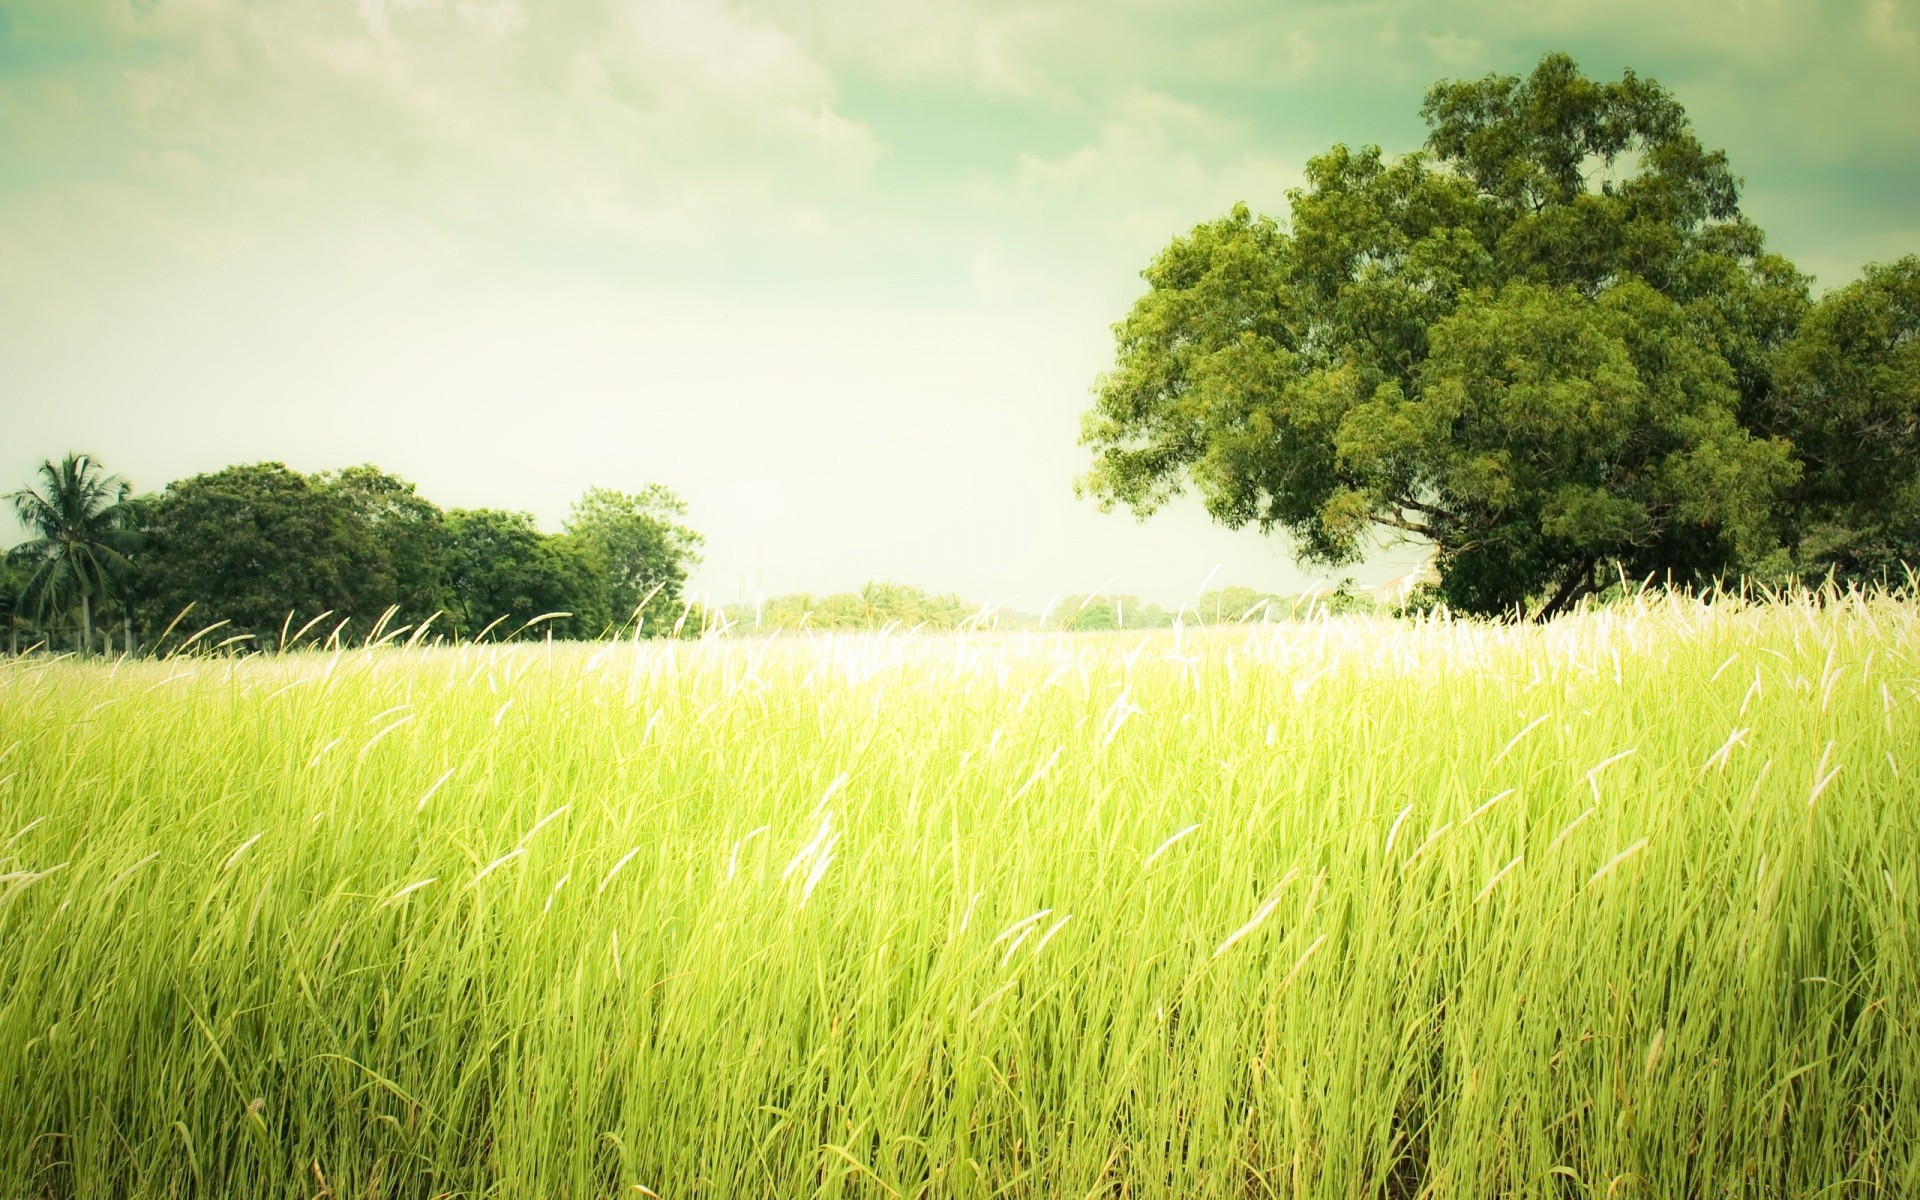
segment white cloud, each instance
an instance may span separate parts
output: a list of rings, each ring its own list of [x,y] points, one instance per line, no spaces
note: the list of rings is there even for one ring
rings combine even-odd
[[[485,228],[548,226],[575,234],[586,221],[617,237],[681,239],[758,223],[792,232],[823,227],[823,202],[861,188],[881,149],[869,128],[840,109],[834,75],[771,21],[721,0],[648,0],[527,8],[514,0],[362,0],[350,10],[281,0],[170,0],[146,15],[122,14],[97,35],[116,41],[130,65],[88,79],[93,112],[68,133],[100,146],[133,135],[121,183],[128,208],[198,212],[208,222],[315,234],[365,221],[424,219]],[[51,76],[0,84],[0,103],[58,104],[70,80]],[[41,159],[58,164],[62,152],[50,147]]]
[[[1473,68],[1485,62],[1486,44],[1479,39],[1462,36],[1450,31],[1443,34],[1433,34],[1423,35],[1424,42],[1435,59],[1451,68]]]
[[[1238,200],[1271,211],[1283,204],[1286,190],[1302,181],[1298,162],[1259,152],[1244,122],[1221,116],[1198,105],[1152,89],[1131,86],[1110,97],[1088,143],[1056,156],[1020,155],[1011,188],[1000,196],[1002,203],[1068,210],[1118,236],[1121,255],[1135,257],[1155,249],[1173,234],[1220,213]]]

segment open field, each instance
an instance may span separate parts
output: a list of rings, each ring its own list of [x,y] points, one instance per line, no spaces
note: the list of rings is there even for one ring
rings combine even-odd
[[[1764,607],[1650,600],[1528,628],[1363,621],[1141,635],[978,635],[317,653],[245,660],[0,665],[0,1196],[272,1196],[1747,1197],[1920,1196],[1920,614],[1909,604],[1855,598]]]

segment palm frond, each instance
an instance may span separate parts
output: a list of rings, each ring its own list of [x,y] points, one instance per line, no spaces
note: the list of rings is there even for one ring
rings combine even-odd
[[[43,620],[67,613],[82,597],[111,599],[113,579],[133,566],[130,556],[138,547],[139,535],[131,526],[130,488],[124,479],[106,473],[92,457],[75,451],[58,463],[43,460],[38,469],[43,487],[21,489],[7,496],[23,526],[38,536],[8,552],[8,560],[33,567],[21,591],[21,605]]]

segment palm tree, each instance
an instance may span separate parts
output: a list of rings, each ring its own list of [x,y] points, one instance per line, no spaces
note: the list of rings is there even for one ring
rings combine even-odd
[[[18,490],[8,495],[21,522],[35,537],[9,551],[9,559],[30,569],[20,592],[21,604],[42,620],[80,609],[83,655],[91,651],[93,599],[108,594],[112,578],[131,565],[128,556],[137,544],[137,534],[129,528],[128,483],[107,473],[87,454],[69,453],[59,465],[45,460],[38,469],[45,486]]]

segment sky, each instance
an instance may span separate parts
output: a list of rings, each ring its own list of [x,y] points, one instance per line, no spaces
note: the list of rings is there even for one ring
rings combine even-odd
[[[1544,51],[1567,50],[1595,78],[1632,68],[1667,85],[1746,182],[1742,207],[1822,289],[1849,281],[1864,264],[1920,250],[1920,0],[1634,0],[1501,4],[1483,0],[1184,0],[0,0],[0,489],[26,483],[39,460],[84,449],[144,489],[237,462],[278,460],[306,472],[370,461],[409,479],[441,506],[527,509],[552,531],[587,485],[674,487],[708,543],[694,583],[710,601],[894,580],[1037,609],[1056,595],[1106,589],[1171,604],[1224,582],[1294,593],[1322,576],[1294,566],[1283,538],[1216,528],[1191,501],[1142,523],[1074,498],[1079,420],[1148,260],[1172,237],[1240,202],[1282,218],[1307,158],[1336,142],[1416,149],[1422,91],[1437,79],[1526,72]],[[1400,574],[1419,554],[1402,546],[1350,572],[1363,585]]]

